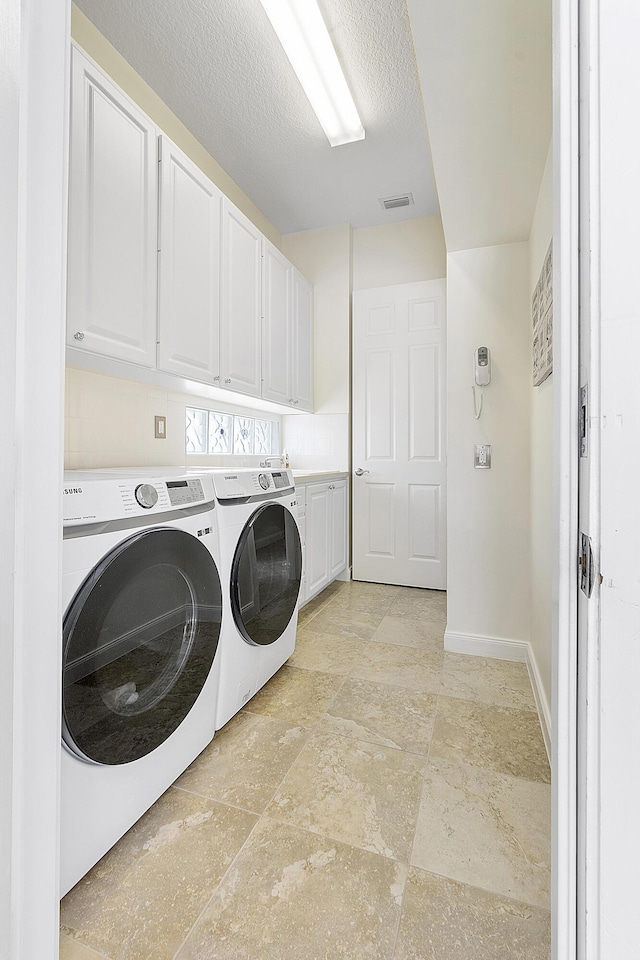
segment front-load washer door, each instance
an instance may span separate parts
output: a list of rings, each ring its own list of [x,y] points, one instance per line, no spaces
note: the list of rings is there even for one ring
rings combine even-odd
[[[222,599],[219,574],[210,552],[196,537],[174,528],[153,528],[125,540],[101,560],[81,586],[69,607],[63,622],[63,738],[67,747],[82,759],[101,764],[123,764],[144,757],[163,743],[187,716],[203,688],[211,670],[219,641]]]
[[[238,542],[233,561],[231,583],[231,605],[235,622],[244,639],[251,644],[266,645],[275,642],[283,633],[295,612],[300,586],[302,562],[302,550],[296,522],[290,511],[278,503],[270,503],[259,508],[244,527]]]

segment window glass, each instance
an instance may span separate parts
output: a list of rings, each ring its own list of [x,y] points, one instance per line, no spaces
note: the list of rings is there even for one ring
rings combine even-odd
[[[233,452],[233,416],[212,411],[209,411],[209,447],[207,452],[212,453],[225,454]]]
[[[247,417],[198,408],[186,407],[186,454],[277,454],[279,450],[279,425],[277,421]]]

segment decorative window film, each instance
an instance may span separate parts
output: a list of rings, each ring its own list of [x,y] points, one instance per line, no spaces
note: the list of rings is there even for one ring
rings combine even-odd
[[[271,421],[255,420],[254,451],[257,454],[268,454],[272,452],[272,427],[273,425]]]
[[[233,452],[233,416],[212,411],[209,411],[209,450],[204,452],[223,454],[229,454]]]
[[[186,407],[186,452],[200,454],[207,453],[207,433],[208,411]]]
[[[186,453],[191,454],[267,454],[277,453],[279,434],[277,422],[252,418],[196,408],[186,407]]]
[[[243,417],[234,417],[234,454],[253,454],[254,432],[255,420]]]

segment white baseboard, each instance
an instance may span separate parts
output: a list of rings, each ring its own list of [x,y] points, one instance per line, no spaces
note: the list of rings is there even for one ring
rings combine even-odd
[[[515,641],[476,635],[451,632],[447,629],[444,636],[445,651],[527,663],[528,659],[528,643],[523,641]]]
[[[444,636],[445,651],[457,653],[525,663],[529,673],[547,755],[551,759],[551,713],[548,701],[545,695],[532,646],[528,641],[519,641],[454,632],[447,629]]]
[[[539,670],[532,645],[528,642],[528,655],[527,664],[530,678],[540,720],[543,737],[549,760],[551,764],[551,741],[552,719],[550,705],[544,691]]]

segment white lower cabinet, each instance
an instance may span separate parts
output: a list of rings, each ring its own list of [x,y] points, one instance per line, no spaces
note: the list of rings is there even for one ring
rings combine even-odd
[[[331,526],[329,557],[329,566],[330,580],[335,579],[347,566],[348,559],[347,540],[347,479],[333,481],[329,482],[329,515]]]
[[[347,480],[345,478],[306,484],[306,506],[305,510],[306,532],[305,554],[306,600],[310,599],[318,593],[340,574],[347,567]]]

